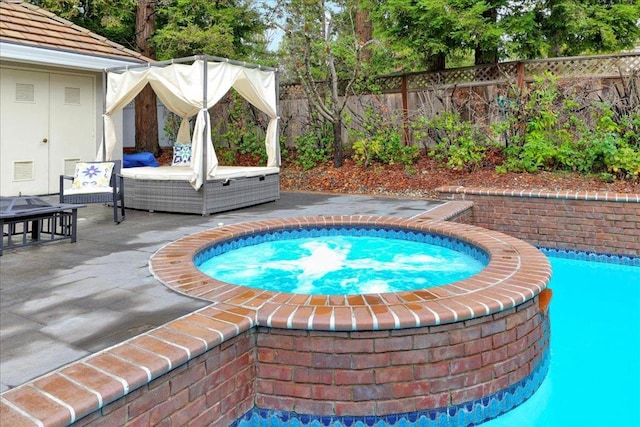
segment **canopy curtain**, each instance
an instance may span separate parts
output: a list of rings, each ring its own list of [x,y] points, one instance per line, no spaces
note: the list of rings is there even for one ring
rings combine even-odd
[[[278,166],[277,151],[277,123],[276,84],[275,73],[242,67],[224,62],[207,63],[207,90],[206,103],[203,107],[204,61],[199,60],[190,65],[174,64],[163,66],[150,66],[145,69],[133,69],[120,73],[108,72],[105,115],[104,115],[106,155],[109,160],[116,144],[115,130],[111,116],[132,101],[148,82],[165,107],[182,118],[177,138],[177,142],[188,142],[189,118],[197,115],[193,134],[191,138],[192,150],[191,166],[193,170],[191,184],[197,191],[203,183],[206,175],[212,176],[218,164],[209,130],[210,117],[208,109],[214,106],[232,87],[251,103],[269,116],[270,120],[267,130],[265,142],[268,156],[267,166]],[[207,143],[207,174],[203,170],[203,145]],[[102,159],[102,146],[97,156]]]

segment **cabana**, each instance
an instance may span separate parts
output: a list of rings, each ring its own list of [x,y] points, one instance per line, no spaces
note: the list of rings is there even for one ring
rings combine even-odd
[[[278,87],[277,70],[269,68],[211,56],[197,56],[139,66],[105,70],[105,89],[104,137],[97,159],[110,160],[117,145],[113,114],[126,106],[149,83],[165,107],[182,118],[176,141],[184,150],[181,164],[177,164],[175,155],[172,166],[123,168],[126,207],[145,210],[201,214],[206,215],[271,201],[279,199],[279,175],[280,157],[278,141]],[[268,159],[266,167],[219,166],[212,142],[209,110],[232,88],[270,118],[266,132],[265,145]],[[192,136],[189,120],[196,116]]]

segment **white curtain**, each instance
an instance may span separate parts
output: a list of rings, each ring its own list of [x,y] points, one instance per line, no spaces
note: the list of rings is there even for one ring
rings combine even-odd
[[[277,157],[277,123],[278,119],[277,115],[276,82],[275,73],[262,71],[257,69],[243,69],[241,74],[233,85],[234,89],[252,104],[268,115],[270,119],[267,129],[265,144],[268,157],[267,166],[272,167],[279,166],[279,160]]]
[[[191,183],[196,190],[200,188],[206,176],[213,176],[218,163],[213,146],[210,132],[205,131],[210,128],[210,117],[207,109],[212,107],[233,87],[246,99],[270,117],[265,140],[268,157],[268,166],[278,166],[277,149],[277,118],[276,81],[274,72],[246,68],[224,62],[207,63],[207,82],[206,105],[203,106],[204,88],[204,61],[198,60],[191,65],[173,64],[166,66],[151,66],[145,69],[134,69],[119,73],[109,73],[107,81],[106,108],[104,117],[107,158],[110,159],[116,143],[115,131],[111,115],[131,102],[147,83],[151,85],[160,100],[168,109],[181,117],[182,121],[177,138],[177,142],[188,142],[189,118],[197,115],[193,134],[191,138],[192,150],[192,159],[191,164],[193,171]],[[206,174],[203,168],[203,148],[206,143],[207,151]],[[97,156],[102,158],[102,146]]]
[[[107,160],[111,160],[117,137],[113,120],[112,115],[129,104],[146,85],[148,81],[148,76],[150,72],[149,68],[129,70],[123,74],[108,73],[105,97],[105,111],[103,116],[104,136],[104,145],[106,145],[106,155],[103,151],[103,144],[100,144],[96,160],[101,161],[105,158]]]

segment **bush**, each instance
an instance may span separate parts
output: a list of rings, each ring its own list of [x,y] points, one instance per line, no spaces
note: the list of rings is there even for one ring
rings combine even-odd
[[[236,154],[234,150],[228,148],[216,147],[215,150],[218,161],[220,165],[227,165],[227,166],[236,164]]]
[[[228,112],[229,116],[229,121],[226,125],[226,132],[221,132],[218,126],[211,129],[212,138],[217,151],[221,148],[227,148],[243,155],[249,155],[257,159],[262,164],[266,164],[267,156],[264,140],[264,131],[256,121],[251,119],[252,115],[249,113],[253,107],[242,99],[237,93],[231,92]],[[231,155],[225,153],[225,161],[231,160]]]
[[[605,163],[609,172],[612,172],[619,177],[631,179],[638,179],[640,176],[640,150],[634,149],[623,143],[617,149],[605,156]]]
[[[563,99],[559,91],[555,77],[548,74],[535,80],[520,114],[524,119],[524,134],[521,140],[504,148],[505,162],[497,171],[519,171],[534,172],[540,169],[574,171],[586,174],[600,174],[608,179],[611,175],[623,178],[637,179],[640,172],[640,149],[637,145],[640,120],[637,113],[626,116],[617,115],[611,105],[603,102],[596,103],[588,108],[581,108],[578,102],[570,98]],[[582,111],[582,116],[577,115],[577,111]]]
[[[358,130],[354,129],[351,130],[352,135],[357,140],[352,144],[353,154],[353,158],[358,165],[368,167],[374,162],[388,165],[401,164],[405,166],[409,166],[413,164],[419,155],[419,148],[414,145],[404,145],[403,138],[403,131],[401,127],[397,125],[395,120],[386,120],[381,114],[374,112],[371,107],[367,107],[364,117],[361,124],[362,128]]]
[[[331,152],[330,148],[333,141],[332,135],[328,126],[319,125],[306,134],[295,137],[294,142],[296,149],[296,158],[295,163],[305,170],[311,169],[321,164],[325,163],[329,160]]]
[[[433,130],[436,136],[436,144],[430,150],[430,155],[439,160],[444,161],[449,169],[458,170],[465,170],[472,171],[481,166],[484,160],[484,154],[487,148],[488,138],[475,126],[471,122],[461,119],[459,113],[453,112],[445,112],[436,116],[429,121],[429,125]]]

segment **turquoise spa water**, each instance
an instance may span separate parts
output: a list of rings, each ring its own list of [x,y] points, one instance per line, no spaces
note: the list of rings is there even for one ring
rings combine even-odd
[[[277,240],[239,248],[213,257],[198,266],[201,271],[221,281],[255,288],[305,294],[360,294],[402,291],[427,288],[454,282],[472,276],[484,268],[484,263],[465,253],[444,247],[421,242],[366,236],[337,235],[308,238]],[[394,273],[390,278],[389,271]]]
[[[538,391],[520,406],[497,418],[481,425],[485,427],[640,427],[640,267],[567,259],[550,256],[553,272],[550,288],[554,291],[550,305],[551,339],[551,362],[548,374]]]

